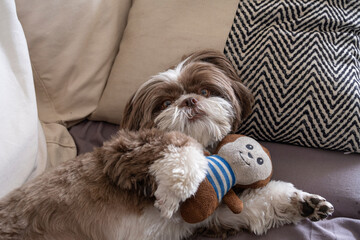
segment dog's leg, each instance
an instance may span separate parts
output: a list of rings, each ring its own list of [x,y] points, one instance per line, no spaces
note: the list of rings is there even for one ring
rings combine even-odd
[[[161,212],[162,217],[171,218],[173,214],[178,210],[180,202],[185,200],[191,196],[196,192],[199,185],[206,177],[206,171],[208,166],[208,162],[205,156],[204,156],[202,148],[190,145],[179,147],[174,147],[173,145],[169,145],[164,151],[164,157],[155,161],[150,167],[150,173],[155,177],[157,184],[157,189],[155,193],[156,200],[155,205]]]
[[[297,189],[290,183],[278,181],[272,181],[263,188],[255,189],[247,189],[240,195],[240,199],[244,202],[244,208],[242,213],[238,214],[234,214],[224,205],[219,208],[214,217],[211,225],[220,225],[221,228],[239,230],[243,228],[247,229],[258,235],[266,233],[268,229],[292,223],[297,223],[303,219],[308,218],[313,221],[323,220],[334,212],[334,207],[321,196],[307,193]]]

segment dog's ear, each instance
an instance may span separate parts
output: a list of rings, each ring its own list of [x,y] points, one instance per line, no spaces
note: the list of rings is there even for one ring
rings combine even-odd
[[[249,89],[239,81],[233,81],[232,83],[232,87],[236,96],[239,101],[240,107],[240,112],[238,112],[233,124],[233,130],[235,133],[238,129],[242,121],[249,116],[252,112],[252,108],[254,103],[254,99],[253,95]]]
[[[233,131],[236,131],[240,125],[241,121],[243,120],[251,114],[254,101],[253,95],[249,89],[242,83],[234,68],[232,64],[225,56],[225,55],[218,51],[212,50],[204,50],[202,51],[196,52],[188,56],[186,59],[185,65],[190,62],[197,61],[207,62],[215,65],[231,80],[231,84],[237,99],[239,103],[239,109],[236,107],[234,108],[236,112],[236,118],[233,125]]]
[[[136,131],[140,129],[141,128],[150,128],[154,125],[153,120],[151,114],[148,109],[145,108],[146,104],[144,104],[142,98],[141,100],[141,95],[134,93],[127,103],[124,110],[121,123],[120,128]]]
[[[133,94],[126,104],[125,107],[123,114],[121,124],[120,122],[120,127],[124,129],[134,130],[138,130],[140,125],[140,119],[137,113],[137,111],[134,111],[134,107],[133,101],[135,94]]]

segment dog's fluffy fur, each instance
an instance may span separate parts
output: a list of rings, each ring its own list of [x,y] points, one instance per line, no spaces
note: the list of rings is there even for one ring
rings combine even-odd
[[[230,62],[220,53],[213,51],[203,51],[192,54],[174,68],[155,76],[140,87],[127,104],[121,126],[129,130],[120,130],[113,139],[105,143],[103,147],[65,163],[58,168],[43,175],[11,193],[0,201],[0,239],[180,239],[190,235],[199,228],[223,229],[238,229],[245,228],[257,234],[263,234],[270,228],[290,223],[295,223],[307,217],[314,221],[323,219],[333,212],[333,207],[324,198],[298,190],[292,184],[273,180],[263,188],[246,190],[239,196],[246,204],[242,214],[234,214],[225,206],[220,206],[213,215],[203,222],[196,224],[185,223],[179,215],[178,208],[182,201],[195,193],[199,184],[206,176],[207,162],[202,152],[204,147],[210,147],[230,132],[238,128],[243,118],[250,114],[253,101],[251,93],[239,80]]]
[[[115,137],[93,152],[82,155],[73,160],[68,161],[52,171],[46,173],[11,193],[0,201],[0,239],[7,239],[115,239],[172,239],[175,231],[177,236],[183,236],[194,227],[189,225],[183,229],[179,220],[174,217],[170,220],[174,212],[178,209],[179,203],[195,193],[199,184],[206,176],[207,161],[203,154],[203,148],[196,140],[178,132],[164,132],[155,129],[138,132],[119,131]]]

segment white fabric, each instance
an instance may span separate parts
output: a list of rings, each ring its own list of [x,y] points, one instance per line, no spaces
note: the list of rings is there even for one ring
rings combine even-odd
[[[12,0],[2,0],[0,3],[0,120],[0,193],[0,197],[17,187],[21,186],[28,179],[42,172],[45,168],[46,150],[45,140],[38,117],[31,65],[26,41],[24,33],[16,14],[15,2]]]

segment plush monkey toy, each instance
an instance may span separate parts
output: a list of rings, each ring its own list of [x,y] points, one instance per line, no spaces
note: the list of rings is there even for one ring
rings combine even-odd
[[[272,165],[269,151],[252,138],[242,135],[232,134],[226,136],[219,144],[216,149],[215,155],[208,156],[209,164],[208,174],[205,179],[200,185],[195,195],[185,201],[180,208],[181,215],[186,222],[191,223],[197,223],[203,221],[212,214],[219,205],[220,201],[224,203],[229,207],[231,211],[237,214],[241,212],[243,208],[243,203],[231,188],[233,187],[248,188],[258,188],[264,186],[269,182],[272,175]]]

